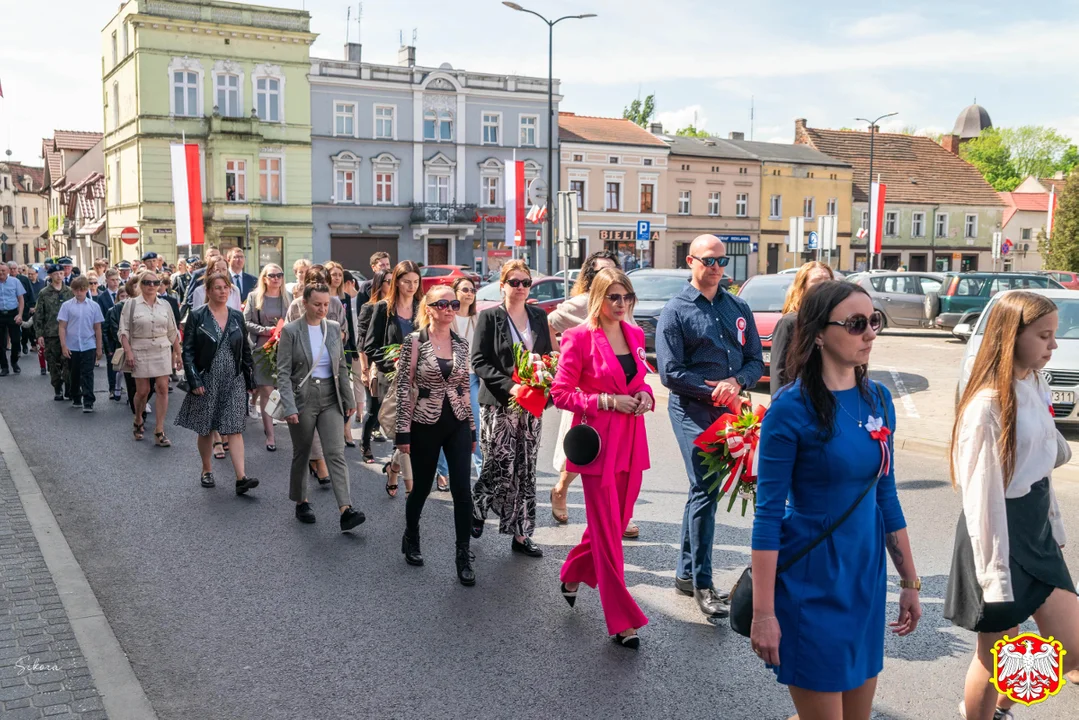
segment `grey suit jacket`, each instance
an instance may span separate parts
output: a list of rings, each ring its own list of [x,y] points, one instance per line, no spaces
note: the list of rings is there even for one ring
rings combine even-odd
[[[302,413],[305,395],[309,388],[314,386],[313,380],[309,380],[297,393],[296,388],[303,380],[311,369],[318,347],[312,349],[305,316],[283,326],[277,350],[278,388],[287,415]],[[356,406],[348,365],[345,361],[340,325],[334,321],[325,320],[326,347],[323,352],[328,353],[336,382],[337,398],[342,414]]]

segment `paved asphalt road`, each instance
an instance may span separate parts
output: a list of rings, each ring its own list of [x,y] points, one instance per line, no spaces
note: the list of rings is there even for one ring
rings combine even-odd
[[[26,373],[0,380],[0,407],[150,699],[162,719],[235,720],[370,718],[653,718],[662,717],[785,718],[794,711],[787,694],[753,656],[746,640],[704,620],[690,599],[674,594],[672,582],[686,479],[663,406],[648,422],[653,456],[636,514],[642,540],[626,544],[627,582],[651,621],[637,654],[615,647],[606,637],[597,595],[586,588],[572,612],[558,594],[558,567],[584,527],[579,485],[571,496],[571,526],[554,527],[545,498],[555,478],[550,467],[557,416],[549,413],[541,452],[539,542],[548,553],[541,561],[514,555],[493,527],[475,544],[478,585],[464,589],[455,580],[449,495],[434,493],[422,525],[426,567],[407,567],[399,551],[405,499],[387,499],[381,476],[360,464],[358,451],[349,451],[355,504],[367,513],[368,522],[351,535],[339,534],[330,490],[312,490],[317,525],[296,523],[286,490],[290,442],[280,431],[276,455],[265,452],[259,427],[249,423],[249,471],[263,482],[248,498],[232,494],[229,461],[218,461],[219,488],[201,489],[193,434],[170,425],[172,450],[132,441],[128,409],[99,397],[99,412],[90,417],[53,400],[45,378]],[[972,642],[969,633],[952,629],[940,616],[959,502],[948,485],[943,462],[903,453],[897,459],[901,493],[924,586],[925,617],[915,636],[889,639],[874,718],[954,718]],[[748,560],[750,521],[721,511],[714,552],[718,584],[728,587]],[[1079,691],[1067,689],[1029,716],[1073,719]],[[1073,533],[1079,533],[1079,485],[1058,488]],[[1075,543],[1066,552],[1072,567],[1079,567]],[[174,417],[183,395],[176,393],[169,414]]]

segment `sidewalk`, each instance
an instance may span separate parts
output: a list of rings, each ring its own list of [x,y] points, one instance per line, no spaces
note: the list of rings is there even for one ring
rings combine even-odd
[[[78,718],[82,720],[101,720],[107,718],[102,701],[78,644],[55,584],[43,557],[6,462],[0,457],[0,637],[0,716],[5,720],[18,720],[40,718]]]

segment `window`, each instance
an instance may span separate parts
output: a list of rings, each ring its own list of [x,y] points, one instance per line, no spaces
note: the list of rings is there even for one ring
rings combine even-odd
[[[246,201],[246,162],[242,160],[227,160],[225,171],[225,188],[226,200],[230,202],[242,202]]]
[[[837,215],[837,204],[838,206],[837,198],[831,198],[827,201],[826,210],[826,214],[832,216]]]
[[[439,111],[439,140],[448,142],[453,140],[453,116],[448,110]]]
[[[650,213],[654,212],[654,193],[655,187],[653,183],[642,183],[640,187],[640,213]]]
[[[973,297],[980,296],[985,282],[985,278],[960,278],[954,293],[957,296]]]
[[[377,205],[390,205],[395,204],[394,193],[394,184],[395,174],[392,172],[375,172],[375,190],[374,203]]]
[[[686,164],[682,164],[681,166],[681,170],[684,171],[689,171],[690,169],[690,165]]]
[[[709,192],[708,209],[708,214],[711,216],[720,216],[721,192]]]
[[[609,156],[608,159],[609,164],[619,164],[620,160],[618,156]]]
[[[387,152],[379,155],[371,159],[373,176],[374,194],[373,200],[375,205],[396,205],[398,201],[397,190],[397,172],[399,165],[399,160]]]
[[[781,195],[772,195],[770,199],[770,211],[769,217],[772,219],[778,219],[782,217],[782,208]]]
[[[282,203],[282,159],[278,157],[261,157],[259,163],[260,200],[265,203]]]
[[[497,176],[483,176],[481,179],[481,206],[488,207],[498,207],[500,204],[499,200],[500,178]]]
[[[424,112],[424,139],[434,141],[436,138],[437,114],[432,110]]]
[[[39,227],[39,208],[33,208],[33,227]]]
[[[112,88],[112,110],[113,128],[114,130],[119,127],[119,89],[118,82],[114,82]]]
[[[1021,228],[1021,240],[1028,241],[1032,239],[1032,232],[1031,228]]]
[[[978,233],[978,218],[977,214],[966,214],[965,219],[965,225],[964,238],[976,238]]]
[[[898,234],[898,212],[894,211],[885,212],[884,235],[888,237],[896,237]]]
[[[917,238],[925,236],[925,212],[912,212],[911,233],[911,237]]]
[[[948,220],[949,216],[945,213],[937,213],[935,219],[935,237],[939,237],[943,238],[948,236]]]
[[[335,171],[336,181],[335,203],[355,203],[355,171],[351,170],[339,170]]]
[[[112,66],[115,67],[118,63],[118,52],[117,31],[114,30],[111,35]]]
[[[395,106],[375,105],[375,139],[395,139]]]
[[[678,214],[683,215],[689,215],[691,212],[691,191],[683,190],[678,193],[679,195]]]
[[[651,158],[644,158],[643,161],[643,165],[646,166],[652,166],[653,164],[653,159]]]
[[[129,54],[129,40],[126,25],[121,28],[122,34],[122,51],[124,58]]]
[[[923,276],[918,278],[921,288],[922,294],[927,295],[934,292],[939,292],[942,286],[941,282],[932,278]]]
[[[736,195],[736,217],[748,217],[748,194],[744,193],[740,193]]]
[[[427,110],[424,115],[424,140],[439,141],[439,142],[452,141],[453,137],[453,115],[447,110],[437,112],[433,110]]]
[[[22,223],[22,227],[29,227],[29,215],[27,206],[22,208],[21,207]]]
[[[520,146],[537,147],[537,138],[538,116],[531,116],[523,115],[519,117],[520,127]]]
[[[815,217],[815,197],[805,197],[803,204],[803,217],[810,220]]]
[[[868,230],[869,226],[869,214],[868,210],[864,210],[866,211],[862,211],[861,228]]]
[[[239,90],[240,80],[239,76],[234,74],[217,74],[216,79],[216,106],[219,113],[225,117],[242,117],[243,111],[240,102]]]
[[[483,113],[482,118],[482,133],[481,144],[499,145],[500,141],[500,137],[501,113]]]
[[[913,277],[902,275],[897,276],[881,277],[872,278],[871,283],[874,289],[879,292],[898,294],[915,294]]]
[[[198,97],[199,93],[198,82],[199,74],[193,71],[180,70],[173,72],[173,90],[174,114],[178,116],[194,117],[198,116]]]
[[[572,157],[573,162],[583,162],[583,154],[573,154]]]
[[[258,77],[256,81],[256,111],[258,118],[265,122],[280,122],[281,118],[280,104],[281,98],[281,79],[274,77]]]
[[[606,203],[605,207],[606,211],[620,211],[620,182],[606,182]]]
[[[740,167],[739,170],[739,174],[743,175],[748,174],[748,168],[744,167]]]
[[[334,117],[334,136],[355,136],[355,115],[356,105],[353,103],[335,102]]]
[[[114,204],[118,205],[122,205],[121,168],[120,158],[117,157],[114,164],[113,180],[114,190]]]
[[[13,226],[12,213],[12,208],[8,206],[3,206],[3,225],[7,227]]]
[[[429,204],[449,204],[450,200],[449,189],[449,183],[450,179],[449,175],[443,175],[427,174],[427,187],[426,202]]]
[[[585,210],[585,180],[570,180],[570,191],[578,193],[576,200],[578,210]]]

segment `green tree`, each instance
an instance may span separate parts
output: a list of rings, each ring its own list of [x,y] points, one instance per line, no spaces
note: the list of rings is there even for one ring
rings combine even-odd
[[[692,124],[680,129],[675,132],[675,135],[679,136],[703,138],[710,137],[710,134],[704,130],[695,128]]]
[[[642,127],[647,127],[650,120],[654,115],[655,111],[655,95],[650,93],[643,102],[639,99],[633,100],[629,106],[623,109],[623,118],[630,120]]]
[[[1058,196],[1051,238],[1045,239],[1044,231],[1039,234],[1039,246],[1043,255],[1043,264],[1047,269],[1073,271],[1079,271],[1079,172],[1072,172]]]
[[[978,169],[986,180],[996,191],[1011,191],[1020,184],[1023,178],[1014,164],[1011,151],[1005,141],[1001,131],[995,128],[986,128],[979,136],[964,143],[960,149],[960,156]]]
[[[1071,162],[1073,167],[1076,159],[1071,140],[1050,127],[1026,125],[1015,128],[1001,128],[999,132],[1002,142],[1010,150],[1012,164],[1020,177],[1025,178],[1029,176],[1048,177],[1058,171],[1068,171],[1072,167],[1064,167],[1062,163]]]

